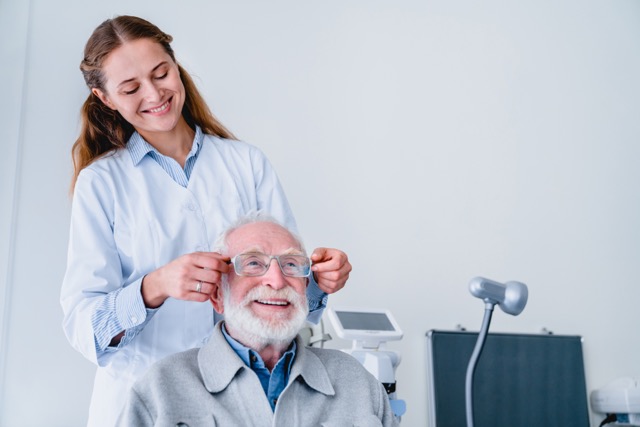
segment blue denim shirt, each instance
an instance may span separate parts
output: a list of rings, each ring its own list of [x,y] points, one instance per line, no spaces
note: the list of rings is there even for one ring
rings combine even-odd
[[[291,367],[295,358],[296,350],[296,342],[294,340],[289,348],[278,361],[270,373],[263,360],[257,352],[245,346],[234,339],[228,334],[223,323],[221,330],[225,338],[229,344],[247,366],[251,368],[257,375],[271,407],[274,412],[278,398],[288,383]]]

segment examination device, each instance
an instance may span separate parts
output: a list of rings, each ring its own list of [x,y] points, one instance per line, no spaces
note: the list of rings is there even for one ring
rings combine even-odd
[[[383,309],[359,308],[328,308],[328,314],[336,333],[340,338],[353,341],[354,348],[367,348],[376,349],[381,345],[387,341],[400,340],[403,334],[398,324],[392,315],[389,310]]]
[[[389,397],[392,410],[397,417],[401,417],[406,411],[406,402],[396,398],[396,385],[395,372],[401,360],[399,352],[387,349],[385,345],[386,341],[401,340],[404,334],[390,311],[385,309],[345,307],[341,308],[328,307],[327,314],[335,331],[339,338],[353,341],[352,348],[342,350],[355,358],[373,375],[383,384]]]
[[[487,335],[486,343],[475,372],[474,392],[475,427],[590,427],[590,421],[582,336],[541,333],[494,332]],[[426,332],[427,412],[427,427],[465,427],[465,375],[469,359],[477,339],[477,332],[454,330],[432,330]]]
[[[482,277],[474,277],[468,285],[470,293],[474,296],[483,300],[485,305],[485,312],[482,324],[473,353],[471,355],[468,366],[465,383],[466,413],[467,427],[474,427],[473,398],[473,382],[475,369],[479,358],[482,352],[490,324],[494,306],[499,305],[504,312],[515,316],[521,313],[526,305],[528,298],[528,287],[523,283],[515,281],[511,281],[504,284]]]

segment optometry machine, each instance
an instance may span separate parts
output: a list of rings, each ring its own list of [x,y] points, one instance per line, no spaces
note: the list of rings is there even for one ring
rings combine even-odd
[[[591,392],[590,400],[593,411],[607,415],[600,425],[601,426],[608,424],[615,426],[640,426],[640,381],[630,377],[624,377],[615,380],[601,388]]]
[[[403,333],[390,311],[385,309],[355,308],[337,308],[329,307],[326,312],[336,333],[340,338],[353,341],[352,349],[341,350],[352,355],[373,375],[383,384],[389,396],[391,407],[396,417],[401,417],[406,411],[406,404],[404,400],[396,399],[396,386],[395,371],[401,360],[400,354],[385,347],[386,341],[401,340]]]

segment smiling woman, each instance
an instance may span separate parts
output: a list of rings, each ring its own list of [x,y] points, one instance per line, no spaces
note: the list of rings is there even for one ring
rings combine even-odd
[[[177,158],[182,167],[192,144],[194,133],[183,118],[182,111],[185,99],[185,89],[180,78],[178,66],[160,45],[148,39],[140,39],[125,43],[113,51],[104,62],[104,72],[106,80],[104,88],[92,88],[92,92],[108,107],[119,112],[126,121],[131,124],[146,141],[153,141],[154,146],[162,154]]]
[[[125,146],[128,140],[137,129],[135,115],[140,113],[137,108],[155,109],[158,113],[167,107],[166,102],[158,104],[163,95],[168,95],[175,89],[183,96],[173,101],[174,126],[183,119],[192,129],[197,124],[205,133],[227,139],[234,139],[233,134],[223,126],[211,112],[188,73],[176,62],[174,52],[170,44],[173,38],[146,20],[132,16],[122,16],[107,20],[97,27],[85,46],[84,57],[80,66],[86,85],[91,89],[91,93],[83,105],[81,133],[72,150],[75,168],[74,185],[80,171],[98,157],[106,153]],[[143,86],[143,93],[129,101],[124,100],[128,95],[135,96]],[[173,73],[168,84],[157,83],[169,76],[169,72]],[[144,99],[149,96],[161,97],[153,104],[153,99]],[[148,105],[139,105],[143,99]]]
[[[180,351],[203,345],[221,316],[207,301],[216,293],[223,276],[229,272],[229,258],[211,250],[211,244],[232,221],[251,210],[264,210],[292,229],[296,225],[276,173],[260,149],[235,138],[211,113],[187,72],[177,63],[170,43],[173,38],[146,20],[131,16],[120,16],[100,24],[87,42],[81,68],[90,93],[82,109],[82,131],[72,150],[75,171],[67,268],[61,292],[65,334],[76,350],[98,365],[89,415],[89,426],[113,426],[122,406],[125,392],[155,361]],[[307,289],[309,321],[318,322],[327,301],[327,294],[343,288],[351,269],[346,254],[336,249],[321,248],[312,254],[314,274]]]

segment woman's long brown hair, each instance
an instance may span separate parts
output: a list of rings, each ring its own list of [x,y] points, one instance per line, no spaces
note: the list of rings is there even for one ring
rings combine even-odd
[[[126,42],[146,38],[159,43],[175,63],[175,54],[170,44],[173,39],[170,35],[163,32],[156,26],[139,17],[122,15],[105,21],[95,29],[85,46],[84,58],[79,66],[89,89],[98,89],[105,91],[105,79],[102,69],[104,61],[112,51]],[[81,170],[103,155],[124,147],[134,131],[133,126],[129,123],[116,111],[108,107],[92,92],[85,101],[81,109],[81,128],[80,133],[71,150],[74,172],[71,187],[72,192]],[[178,64],[180,77],[185,88],[186,96],[182,114],[189,126],[193,128],[197,125],[206,133],[229,139],[236,139],[234,135],[213,115],[197,88],[191,76]]]

